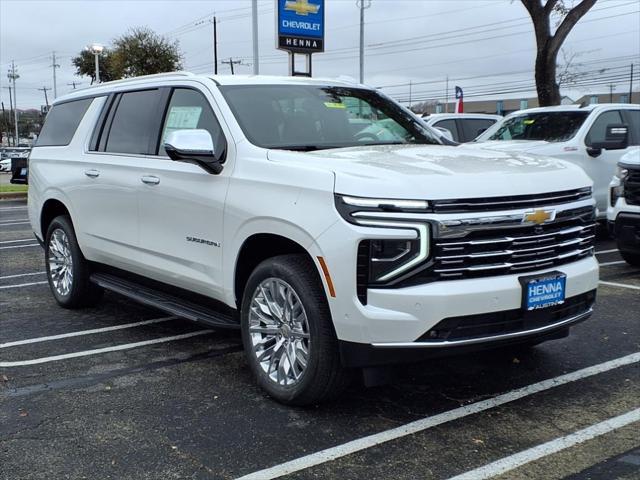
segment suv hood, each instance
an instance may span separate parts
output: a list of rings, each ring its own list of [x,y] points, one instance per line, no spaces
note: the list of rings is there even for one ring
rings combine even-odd
[[[551,158],[522,154],[484,150],[474,145],[449,146],[431,145],[388,145],[355,147],[307,152],[294,152],[279,150],[268,150],[268,158],[273,161],[297,163],[333,171],[335,175],[335,193],[366,197],[429,199],[469,198],[491,196],[522,195],[567,190],[592,185],[591,181],[581,169],[571,164]]]

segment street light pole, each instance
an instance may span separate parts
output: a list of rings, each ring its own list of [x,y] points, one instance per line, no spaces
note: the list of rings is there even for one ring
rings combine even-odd
[[[360,9],[360,34],[359,57],[359,81],[361,84],[364,83],[364,9],[371,7],[371,0],[357,0],[356,4]]]
[[[101,44],[93,44],[87,48],[94,55],[95,61],[95,79],[96,83],[100,83],[99,60],[99,55],[103,52],[104,48]]]
[[[253,71],[254,75],[259,75],[259,58],[258,35],[258,15],[257,0],[252,0],[252,30],[253,52]]]
[[[10,70],[7,76],[9,80],[13,82],[13,95],[14,113],[15,131],[15,135],[14,146],[17,146],[19,143],[18,120],[17,103],[17,99],[16,80],[19,76],[16,71],[15,63],[12,61]]]

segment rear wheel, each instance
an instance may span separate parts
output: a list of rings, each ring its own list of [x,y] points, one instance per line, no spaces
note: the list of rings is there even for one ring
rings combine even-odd
[[[261,263],[250,276],[244,293],[241,311],[242,336],[247,360],[259,384],[270,396],[283,403],[297,405],[308,405],[328,400],[336,396],[348,385],[349,373],[340,363],[338,345],[324,291],[312,262],[303,255],[285,255],[269,259]]]
[[[49,284],[54,297],[59,305],[66,308],[78,308],[93,305],[101,299],[104,290],[89,281],[90,266],[80,250],[70,218],[66,215],[56,217],[50,224],[47,231],[45,242],[45,258],[46,268]]]

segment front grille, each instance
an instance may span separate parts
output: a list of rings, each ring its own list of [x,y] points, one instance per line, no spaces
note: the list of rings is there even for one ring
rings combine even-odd
[[[591,195],[591,187],[563,191],[540,194],[496,197],[464,199],[436,200],[432,202],[433,211],[437,213],[459,213],[472,212],[493,211],[528,208],[534,208],[552,205],[559,205],[589,198]]]
[[[431,270],[436,279],[443,280],[484,277],[491,276],[522,273],[566,264],[593,254],[596,227],[593,218],[593,208],[587,208],[561,212],[553,223],[538,225],[526,225],[514,227],[477,229],[471,232],[462,239],[434,239],[434,263]]]
[[[520,309],[516,309],[497,312],[447,318],[441,321],[419,338],[416,342],[433,342],[467,340],[532,330],[544,327],[581,314],[587,312],[595,300],[596,292],[594,290],[566,299],[563,304],[543,309],[526,312]]]
[[[625,199],[627,204],[632,205],[640,205],[640,169],[636,169],[628,168],[628,175],[625,179],[624,184],[624,193]]]

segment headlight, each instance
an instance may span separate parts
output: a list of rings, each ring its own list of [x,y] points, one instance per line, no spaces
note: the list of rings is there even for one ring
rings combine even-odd
[[[421,265],[426,264],[430,254],[430,224],[426,221],[404,220],[393,217],[393,213],[426,213],[430,211],[430,203],[426,200],[391,199],[366,198],[335,194],[335,203],[337,210],[347,222],[360,226],[403,230],[407,232],[406,238],[372,238],[361,241],[358,251],[357,270],[357,284],[358,296],[362,303],[366,305],[366,288],[372,286],[389,286],[399,282],[419,269]]]
[[[351,223],[359,224],[358,217],[365,217],[366,213],[379,212],[423,213],[431,211],[429,202],[426,200],[389,199],[366,198],[335,194],[335,204],[338,211],[345,220]]]
[[[620,184],[616,186],[610,187],[610,203],[613,208],[619,198],[624,197],[625,184],[625,180],[627,177],[629,172],[628,169],[618,164],[615,175],[619,180]]]

